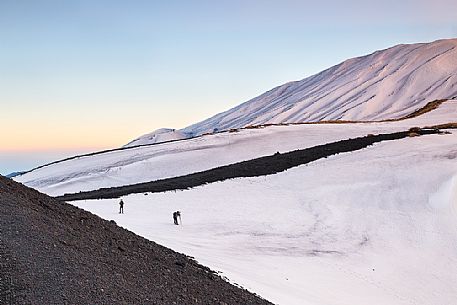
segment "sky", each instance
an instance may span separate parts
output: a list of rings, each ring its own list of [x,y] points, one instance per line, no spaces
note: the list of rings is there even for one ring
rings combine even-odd
[[[318,1],[270,0],[189,1],[103,0],[0,0],[0,174],[26,170],[42,164],[73,155],[121,146],[141,135],[159,128],[182,128],[235,106],[285,82],[305,78],[349,58],[366,54],[401,43],[430,42],[438,39],[457,37],[457,0]]]

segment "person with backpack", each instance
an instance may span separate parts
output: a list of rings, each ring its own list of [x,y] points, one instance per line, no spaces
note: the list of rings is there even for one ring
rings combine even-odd
[[[122,214],[124,213],[124,208],[123,210],[124,203],[122,199],[121,199],[119,203],[119,207],[120,205],[119,209],[119,213]]]
[[[179,225],[178,219],[179,217],[179,221],[181,222],[182,225],[181,217],[181,215],[180,211],[175,211],[177,212],[173,212],[173,220],[175,225]]]

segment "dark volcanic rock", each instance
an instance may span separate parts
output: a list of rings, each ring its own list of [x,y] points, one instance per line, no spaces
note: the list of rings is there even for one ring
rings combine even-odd
[[[206,267],[185,256],[147,240],[81,209],[59,201],[0,176],[0,304],[272,304],[255,295],[230,284]]]

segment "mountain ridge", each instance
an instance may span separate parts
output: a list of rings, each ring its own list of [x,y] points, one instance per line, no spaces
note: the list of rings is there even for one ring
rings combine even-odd
[[[179,132],[179,137],[185,136],[189,137],[251,125],[306,122],[317,122],[327,120],[361,120],[366,121],[396,119],[414,111],[432,100],[454,98],[457,94],[457,39],[440,39],[430,43],[402,44],[361,56],[346,60],[321,72],[301,80],[291,81],[273,88],[260,95],[241,104],[207,119],[174,132]],[[161,139],[148,139],[149,133],[130,142],[125,146],[134,146],[139,144],[156,143]],[[170,135],[165,138],[170,139],[174,135]]]

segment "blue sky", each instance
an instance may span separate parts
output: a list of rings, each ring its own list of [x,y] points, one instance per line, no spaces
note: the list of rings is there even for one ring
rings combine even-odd
[[[0,173],[22,170],[73,154],[120,146],[140,135],[162,127],[181,128],[234,106],[285,82],[304,78],[348,58],[362,55],[400,43],[424,42],[457,36],[457,2],[448,0],[424,1],[268,1],[128,1],[104,0],[80,1],[0,0],[0,93],[2,132],[0,136]]]

